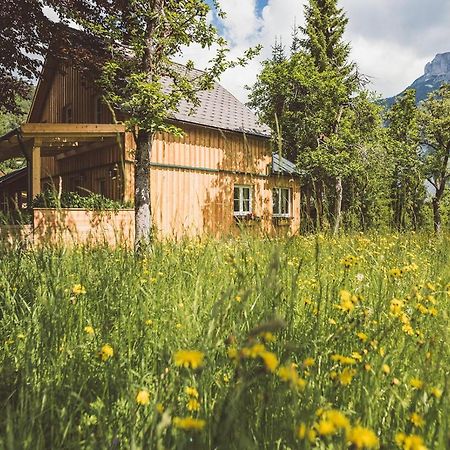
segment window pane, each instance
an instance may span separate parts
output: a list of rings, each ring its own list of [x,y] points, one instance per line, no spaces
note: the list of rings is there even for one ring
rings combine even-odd
[[[249,200],[250,198],[250,188],[245,187],[241,189],[243,190],[243,196],[244,200]]]
[[[248,199],[249,200],[244,199],[243,202],[243,212],[250,212],[250,200]]]
[[[273,214],[279,214],[279,189],[275,188],[274,190],[273,188]]]
[[[240,211],[239,201],[240,200],[236,199],[234,201],[234,212],[237,213]]]
[[[287,189],[281,189],[281,198],[282,196],[281,203],[281,214],[285,214],[285,215],[289,214],[289,190]]]
[[[235,200],[239,201],[240,193],[240,189],[237,187],[235,187],[234,190],[234,200],[237,201]]]

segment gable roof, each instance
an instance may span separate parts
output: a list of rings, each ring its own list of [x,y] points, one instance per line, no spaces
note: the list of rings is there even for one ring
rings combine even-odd
[[[216,81],[212,89],[197,92],[199,106],[193,109],[193,105],[186,100],[179,102],[178,111],[172,113],[170,118],[175,122],[188,123],[229,131],[269,138],[272,133],[268,127],[258,122],[256,115],[244,104]],[[40,117],[51,87],[55,74],[58,69],[58,64],[54,57],[49,56],[46,60],[35,94],[27,122],[36,123],[40,121]],[[171,92],[171,79],[165,77],[162,81],[164,91]],[[190,72],[193,78],[198,77],[202,72],[195,69]]]

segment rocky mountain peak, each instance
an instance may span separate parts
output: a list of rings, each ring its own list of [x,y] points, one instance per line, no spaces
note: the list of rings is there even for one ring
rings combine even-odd
[[[448,53],[437,54],[433,60],[425,66],[425,75],[437,76],[441,75],[450,74],[450,52],[446,52]]]

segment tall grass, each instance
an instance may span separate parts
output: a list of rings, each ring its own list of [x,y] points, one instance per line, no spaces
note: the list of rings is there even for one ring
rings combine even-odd
[[[102,249],[2,249],[0,264],[0,407],[0,449],[186,449],[241,449],[342,448],[364,446],[354,436],[365,433],[358,426],[375,432],[380,448],[408,448],[400,433],[417,436],[429,450],[450,448],[448,379],[449,359],[450,238],[421,235],[379,235],[332,238],[321,236],[290,239],[254,240],[245,237],[227,242],[207,241],[157,244],[152,254],[140,260],[127,251]],[[205,359],[199,369],[177,366],[173,355],[182,349],[202,351]],[[350,423],[326,433],[327,413],[330,408],[341,411]],[[203,430],[184,430],[176,418],[194,417],[206,421]],[[198,390],[198,406],[192,401],[195,395],[186,393],[186,386]],[[114,355],[101,357],[101,348],[108,343]],[[149,402],[136,400],[139,391],[149,392]]]

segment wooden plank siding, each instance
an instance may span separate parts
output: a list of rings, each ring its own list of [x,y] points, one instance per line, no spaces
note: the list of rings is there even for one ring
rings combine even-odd
[[[196,236],[206,233],[216,236],[239,232],[233,213],[233,185],[248,185],[253,187],[253,212],[262,219],[252,225],[263,233],[284,232],[296,233],[300,225],[300,183],[287,176],[270,175],[272,159],[271,145],[268,139],[191,124],[177,123],[184,133],[181,138],[164,132],[159,134],[154,139],[151,162],[151,196],[154,225],[160,237]],[[42,158],[42,184],[52,184],[57,188],[62,180],[63,190],[73,190],[77,176],[81,187],[89,191],[99,192],[100,180],[104,180],[102,186],[107,197],[132,201],[134,197],[134,153],[135,145],[132,133],[125,132],[121,143],[89,150],[89,144],[61,156]],[[69,66],[64,72],[56,72],[39,116],[36,112],[31,117],[40,117],[39,123],[64,123],[64,108],[71,104],[72,110],[72,122],[81,124],[95,123],[98,92],[94,86]],[[272,220],[272,191],[273,187],[290,187],[292,195],[292,218],[281,226]],[[103,104],[100,119],[101,123],[112,123],[112,116]],[[113,179],[111,172],[117,166],[120,175]]]

